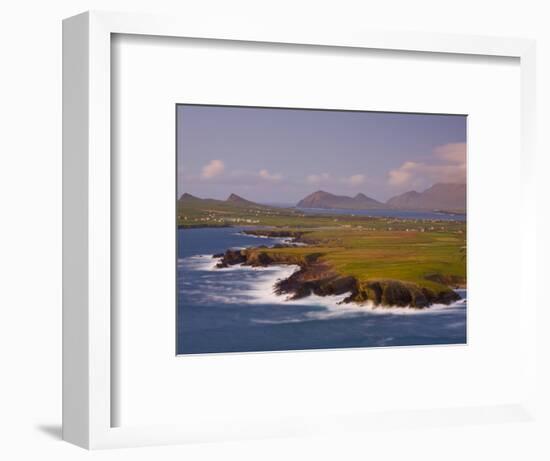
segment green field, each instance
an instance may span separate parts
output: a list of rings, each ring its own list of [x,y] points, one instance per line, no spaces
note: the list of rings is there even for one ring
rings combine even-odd
[[[266,226],[282,230],[305,232],[300,240],[309,245],[304,247],[260,249],[276,257],[287,256],[305,260],[307,255],[320,254],[320,259],[342,276],[353,276],[360,282],[379,280],[396,280],[407,282],[436,291],[450,287],[466,286],[466,223],[458,221],[425,220],[392,218],[375,218],[363,216],[339,215],[306,215],[298,210],[267,207],[258,205],[238,206],[215,200],[198,200],[178,203],[178,227],[249,226]]]
[[[351,275],[361,282],[376,280],[398,280],[408,282],[437,291],[446,286],[464,286],[466,281],[465,235],[456,231],[431,232],[386,230],[369,231],[358,228],[313,229],[303,236],[301,240],[312,243],[306,247],[270,249],[267,253],[293,255],[302,259],[311,254],[321,254],[319,261],[325,262],[342,276]]]

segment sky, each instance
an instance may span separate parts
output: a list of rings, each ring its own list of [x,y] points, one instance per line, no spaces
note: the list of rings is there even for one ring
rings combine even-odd
[[[216,106],[178,105],[177,110],[177,142],[178,196],[186,192],[202,198],[226,199],[232,192],[255,202],[291,204],[318,190],[322,190],[336,194],[353,196],[360,192],[377,200],[385,201],[395,195],[412,190],[422,191],[438,182],[466,182],[466,116],[398,113]]]

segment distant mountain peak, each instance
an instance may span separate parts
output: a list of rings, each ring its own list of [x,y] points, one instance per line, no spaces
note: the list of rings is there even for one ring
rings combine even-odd
[[[226,200],[213,199],[209,198],[200,198],[187,193],[183,193],[178,200],[178,206],[191,207],[203,206],[206,207],[220,207],[225,210],[233,210],[237,207],[249,209],[262,210],[271,209],[271,206],[259,204],[248,200],[236,194],[232,193],[228,196]]]
[[[415,209],[466,210],[466,184],[462,183],[437,183],[422,192],[412,190],[391,198],[387,201],[387,205],[393,208],[404,209]]]
[[[337,195],[325,191],[319,190],[309,195],[300,201],[296,206],[300,208],[312,208],[335,209],[350,209],[354,210],[371,209],[383,208],[383,204],[369,197],[362,193],[359,193],[353,197]]]
[[[446,190],[450,189],[459,190],[465,190],[466,188],[466,184],[464,183],[435,183],[429,188],[424,191],[425,192],[432,190],[444,189]]]
[[[180,197],[179,200],[201,200],[201,199],[191,194],[187,193],[183,193]]]
[[[266,206],[264,205],[259,204],[246,199],[234,193],[231,193],[228,197],[225,202],[235,206],[243,206],[261,208],[266,208]]]
[[[334,195],[322,190],[318,190],[309,195],[312,196],[321,196]]]
[[[232,193],[231,193],[226,200],[228,202],[244,202],[253,203],[236,194]]]

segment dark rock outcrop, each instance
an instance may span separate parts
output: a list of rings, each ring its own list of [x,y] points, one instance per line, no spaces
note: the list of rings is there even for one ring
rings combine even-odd
[[[275,287],[276,294],[288,294],[290,299],[299,299],[314,294],[320,296],[339,295],[351,292],[356,292],[357,286],[357,282],[355,278],[350,276],[342,276],[334,272],[325,264],[318,261],[320,254],[309,255],[304,264],[299,264],[300,269],[286,279],[278,282]]]
[[[355,293],[346,298],[345,302],[364,302],[369,301],[373,302],[375,306],[396,306],[401,307],[424,308],[429,306],[435,303],[440,304],[449,304],[460,299],[460,296],[451,289],[442,289],[437,292],[424,287],[420,287],[413,283],[396,280],[381,280],[377,281],[362,282]]]
[[[425,276],[425,279],[432,281],[436,283],[457,288],[461,288],[466,286],[466,279],[463,277],[452,275],[446,275],[435,273],[433,274],[429,274]]]
[[[246,253],[241,250],[236,250],[228,249],[223,255],[222,259],[216,265],[217,268],[225,268],[231,265],[242,264],[247,262]]]
[[[300,268],[289,277],[276,283],[275,292],[280,295],[287,294],[289,299],[299,299],[315,294],[319,296],[339,295],[350,293],[342,302],[347,303],[355,302],[359,304],[370,302],[379,307],[407,307],[419,309],[426,308],[433,304],[449,304],[460,299],[459,295],[449,288],[442,288],[437,291],[419,286],[415,283],[389,279],[360,282],[353,276],[343,276],[335,272],[329,265],[322,261],[322,253],[312,253],[303,258],[281,253],[264,251],[257,249],[227,250],[217,265],[218,268],[225,268],[232,265],[241,264],[256,267],[264,267],[275,264],[296,265]]]

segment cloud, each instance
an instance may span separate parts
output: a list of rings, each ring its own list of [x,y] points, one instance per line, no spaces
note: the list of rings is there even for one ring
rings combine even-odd
[[[326,183],[329,183],[331,180],[331,176],[327,173],[323,173],[321,174],[311,174],[306,177],[306,182],[312,185],[318,185]]]
[[[466,180],[466,143],[452,143],[435,147],[432,153],[433,163],[406,161],[399,167],[388,172],[388,183],[392,186],[407,187],[416,187],[429,186],[435,183],[441,182],[446,183],[464,183]]]
[[[353,175],[348,178],[348,181],[351,186],[357,186],[363,184],[365,181],[365,176],[362,174],[355,174],[357,175]]]
[[[202,168],[201,177],[203,179],[210,179],[218,176],[222,174],[225,168],[224,163],[220,160],[212,160]]]
[[[356,187],[366,182],[366,176],[362,174],[357,174],[347,177],[333,176],[326,172],[318,174],[312,174],[308,175],[305,179],[308,184],[316,186],[324,185],[329,186],[339,186]]]
[[[282,180],[282,175],[280,174],[271,174],[267,169],[263,169],[259,171],[258,176],[262,179],[272,182],[278,182]]]
[[[216,184],[251,186],[255,186],[267,183],[278,183],[284,179],[283,175],[278,173],[272,173],[266,169],[262,169],[258,171],[240,170],[227,170],[222,160],[212,160],[202,167],[200,175],[185,175],[180,172],[180,176],[185,179],[187,183],[199,183],[215,179]]]
[[[411,179],[416,169],[418,168],[419,164],[414,162],[404,162],[398,169],[390,170],[389,175],[389,183],[392,185],[400,185],[408,183]]]
[[[457,164],[466,164],[466,143],[450,143],[440,146],[436,147],[433,152],[435,156],[450,163]]]

